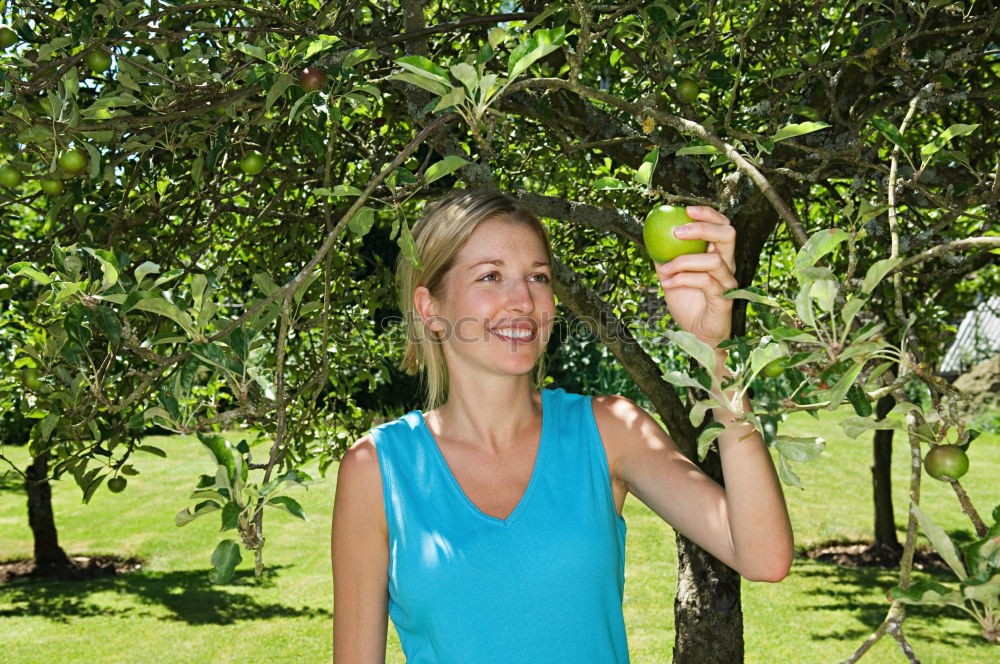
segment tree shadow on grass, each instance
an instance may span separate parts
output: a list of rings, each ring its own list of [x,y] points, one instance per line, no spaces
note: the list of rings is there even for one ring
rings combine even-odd
[[[847,613],[858,622],[857,627],[819,631],[812,634],[811,639],[818,641],[856,641],[856,647],[882,623],[891,605],[884,593],[899,583],[896,570],[840,566],[827,563],[798,560],[793,572],[801,578],[811,580],[816,589],[810,593],[816,600],[802,608],[818,612]],[[909,637],[919,641],[932,641],[956,648],[984,645],[985,641],[977,636],[979,629],[967,614],[954,607],[918,606],[908,605],[907,610],[907,621],[903,623],[903,630]],[[970,630],[966,633],[946,633],[921,628],[920,623],[937,621],[943,618],[952,618],[969,624]],[[953,583],[955,579],[952,573],[934,569],[915,571],[912,579],[929,578],[942,583]]]
[[[214,585],[209,582],[207,570],[190,570],[171,572],[135,572],[115,577],[75,582],[21,580],[0,586],[0,620],[6,617],[42,617],[53,622],[65,623],[72,619],[101,616],[128,619],[143,615],[154,615],[152,610],[144,612],[133,607],[111,607],[95,602],[90,596],[101,593],[113,593],[132,596],[137,602],[150,608],[161,607],[169,610],[169,615],[158,615],[158,619],[182,622],[191,625],[228,625],[271,618],[312,618],[330,616],[329,610],[312,607],[294,607],[278,603],[262,603],[253,596],[256,589],[273,587],[274,576],[283,566],[270,566],[260,582],[253,580],[253,571],[239,571],[228,585]]]

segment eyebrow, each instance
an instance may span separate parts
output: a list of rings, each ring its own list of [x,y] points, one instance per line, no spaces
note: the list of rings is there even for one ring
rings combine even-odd
[[[474,269],[484,264],[493,264],[501,267],[505,265],[504,259],[497,257],[495,258],[488,258],[480,260],[474,264],[469,266],[468,270]],[[548,262],[544,261],[536,261],[532,263],[532,267],[538,267],[543,266],[548,267]]]

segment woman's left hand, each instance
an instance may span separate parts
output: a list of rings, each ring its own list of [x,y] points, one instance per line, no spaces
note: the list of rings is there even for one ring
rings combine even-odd
[[[702,239],[709,243],[706,253],[682,255],[666,263],[654,263],[668,309],[680,327],[714,348],[731,335],[731,323],[732,299],[721,296],[728,290],[736,287],[734,255],[736,234],[727,217],[712,208],[704,206],[689,206],[686,213],[695,221],[675,228],[675,236],[681,239]]]

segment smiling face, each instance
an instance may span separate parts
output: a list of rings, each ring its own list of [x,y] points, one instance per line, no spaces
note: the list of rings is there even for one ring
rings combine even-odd
[[[414,303],[426,325],[440,340],[450,372],[471,369],[508,375],[529,373],[544,350],[552,327],[555,309],[546,250],[539,236],[527,225],[499,218],[481,222],[456,255],[436,297],[424,287],[419,287],[414,294]]]

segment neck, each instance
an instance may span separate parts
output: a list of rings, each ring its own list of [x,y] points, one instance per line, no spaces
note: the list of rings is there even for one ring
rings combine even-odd
[[[540,397],[531,387],[528,375],[514,376],[475,377],[474,384],[464,384],[460,378],[449,376],[449,401],[428,414],[428,425],[439,440],[445,438],[453,442],[471,445],[485,452],[500,454],[507,452],[516,444],[540,430],[542,413]]]

